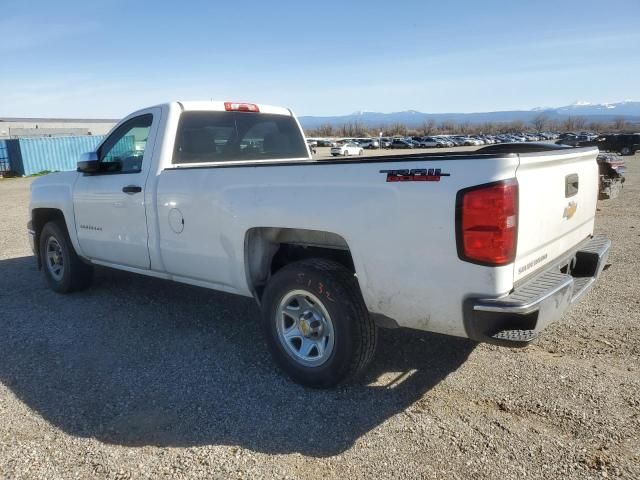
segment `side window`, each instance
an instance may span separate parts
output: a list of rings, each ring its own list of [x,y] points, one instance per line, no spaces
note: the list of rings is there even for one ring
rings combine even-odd
[[[126,122],[116,129],[107,139],[103,144],[98,153],[101,162],[114,164],[113,171],[117,171],[120,173],[137,173],[141,171],[142,167],[143,158],[153,118],[153,114],[146,114],[131,119]]]
[[[293,117],[284,115],[255,113],[207,112],[184,112],[181,117],[178,127],[173,158],[173,164],[271,159],[304,158],[308,155],[304,139]]]

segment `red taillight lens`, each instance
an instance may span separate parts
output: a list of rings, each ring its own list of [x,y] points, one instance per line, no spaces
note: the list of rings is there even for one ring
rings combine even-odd
[[[228,111],[233,111],[254,112],[259,113],[259,107],[255,104],[248,103],[228,102],[224,102],[225,110]]]
[[[518,185],[515,179],[498,182],[463,190],[458,193],[456,219],[458,255],[461,259],[475,263],[492,266],[506,265],[514,261],[516,252],[517,236],[518,196]]]

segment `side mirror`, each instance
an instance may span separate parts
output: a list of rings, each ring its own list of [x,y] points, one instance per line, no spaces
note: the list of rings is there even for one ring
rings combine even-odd
[[[98,156],[96,152],[88,152],[81,155],[79,160],[77,164],[77,171],[80,172],[90,174],[98,172],[100,169],[100,164]]]
[[[122,162],[118,160],[109,162],[100,162],[97,152],[89,152],[81,155],[77,165],[77,171],[89,175],[101,173],[116,173],[122,171]]]

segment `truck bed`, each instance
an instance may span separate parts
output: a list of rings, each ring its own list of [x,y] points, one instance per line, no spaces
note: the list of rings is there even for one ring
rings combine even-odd
[[[177,165],[167,169],[219,168],[235,168],[244,166],[251,167],[264,166],[324,164],[338,164],[383,163],[421,161],[437,161],[503,158],[507,156],[528,153],[558,151],[569,149],[580,150],[572,147],[547,143],[511,143],[509,144],[501,144],[482,147],[472,151],[457,152],[453,151],[445,152],[436,151],[427,153],[405,153],[369,156],[357,156],[339,157],[324,159],[284,160],[280,162],[273,162],[258,164],[254,162],[207,165]]]

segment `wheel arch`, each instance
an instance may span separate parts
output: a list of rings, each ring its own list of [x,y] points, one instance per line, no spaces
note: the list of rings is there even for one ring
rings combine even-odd
[[[259,303],[265,286],[270,277],[280,269],[293,262],[310,258],[326,258],[340,263],[356,275],[356,270],[350,247],[344,237],[333,232],[305,229],[270,227],[257,227],[248,230],[245,235],[245,269],[247,284],[251,292]]]
[[[73,200],[73,186],[77,177],[77,172],[59,172],[40,177],[31,184],[31,192],[29,206],[31,221],[38,237],[41,229],[50,219],[59,219],[61,223],[66,229],[72,244],[77,254],[82,257],[83,255],[77,236]],[[37,229],[34,221],[37,216],[39,224]]]
[[[62,210],[58,208],[48,208],[40,207],[31,209],[31,227],[34,232],[34,248],[39,270],[42,266],[42,263],[40,255],[40,238],[43,227],[50,221],[57,221],[60,225],[65,227],[68,230],[64,214]]]

